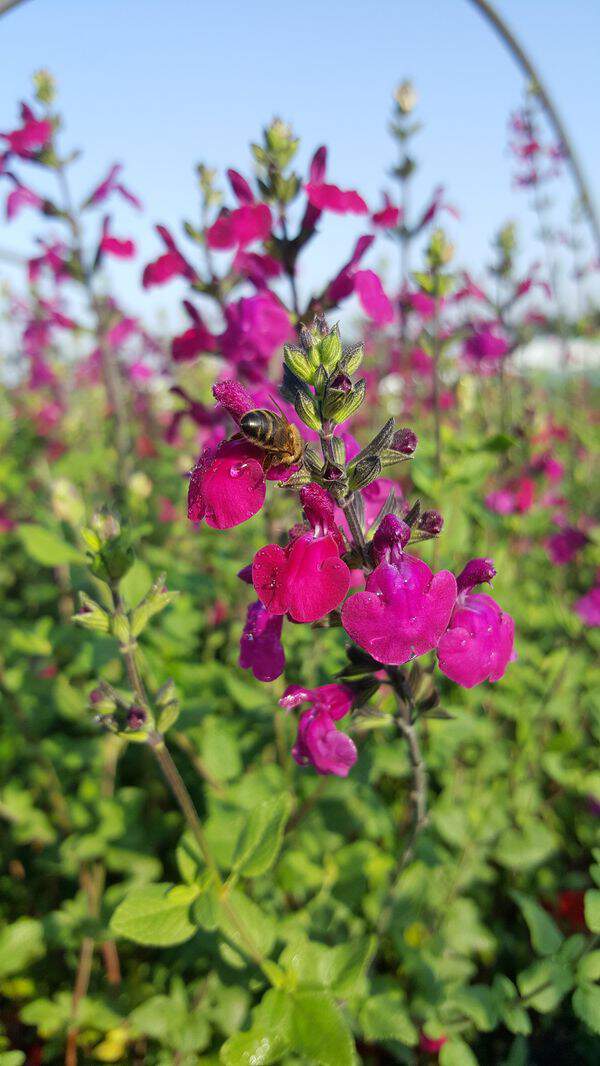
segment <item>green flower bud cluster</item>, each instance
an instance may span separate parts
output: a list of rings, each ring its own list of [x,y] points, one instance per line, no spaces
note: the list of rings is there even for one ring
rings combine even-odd
[[[351,377],[359,367],[364,356],[364,350],[362,344],[343,348],[337,325],[330,330],[323,317],[317,317],[311,327],[301,326],[299,345],[285,345],[284,350],[284,363],[296,385],[294,401],[298,415],[307,426],[316,431],[321,431],[327,424],[340,425],[358,410],[365,397],[365,384],[363,380],[353,384]]]

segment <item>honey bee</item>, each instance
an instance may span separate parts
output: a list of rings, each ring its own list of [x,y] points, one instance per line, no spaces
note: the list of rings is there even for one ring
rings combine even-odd
[[[297,427],[288,421],[286,417],[265,409],[256,409],[246,413],[241,417],[239,425],[244,436],[252,443],[269,453],[265,470],[277,465],[287,467],[300,462],[303,454],[303,442]]]

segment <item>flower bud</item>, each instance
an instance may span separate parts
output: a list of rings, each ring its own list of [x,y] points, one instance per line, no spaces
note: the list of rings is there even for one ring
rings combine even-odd
[[[171,603],[176,596],[176,592],[169,592],[164,583],[166,574],[162,573],[155,581],[149,591],[132,612],[131,621],[131,632],[134,637],[138,636],[143,630],[150,619]]]
[[[107,633],[109,631],[110,621],[108,613],[98,604],[85,593],[80,592],[79,597],[80,605],[80,609],[73,617],[73,621],[85,628],[99,632]]]
[[[310,348],[308,352],[302,348],[286,344],[284,347],[284,363],[300,380],[308,384],[312,384],[317,363],[314,357],[314,349]]]
[[[331,374],[337,367],[342,356],[342,347],[339,335],[336,331],[332,331],[320,341],[319,348],[320,360],[327,373]]]
[[[378,457],[374,455],[369,455],[358,461],[351,469],[349,476],[349,487],[351,491],[357,491],[371,484],[381,473],[381,463]]]
[[[440,512],[433,510],[428,510],[423,512],[418,520],[417,528],[430,536],[437,536],[441,531],[445,522]]]
[[[128,709],[126,720],[128,728],[136,731],[142,727],[146,723],[148,715],[146,709],[139,705],[133,705]]]
[[[412,455],[416,450],[418,443],[418,436],[409,428],[402,428],[395,433],[392,439],[391,445],[391,449],[405,455]]]
[[[115,701],[102,687],[98,686],[90,693],[88,699],[96,715],[104,716],[114,714],[117,705]]]
[[[468,591],[479,584],[486,583],[491,583],[497,572],[491,559],[485,558],[476,558],[469,561],[457,578],[457,584],[458,592]]]
[[[396,89],[394,95],[395,100],[401,113],[407,115],[412,112],[418,101],[418,95],[411,81],[405,79]]]
[[[347,347],[343,349],[342,357],[339,368],[349,375],[353,375],[359,368],[364,358],[364,346],[361,342]]]
[[[398,564],[401,560],[404,549],[411,537],[411,529],[409,525],[393,514],[387,514],[382,520],[373,538],[372,547],[373,560],[378,565],[383,562]]]
[[[339,424],[345,421],[355,413],[364,401],[366,390],[366,384],[363,378],[348,392],[329,389],[323,403],[323,414],[325,418]]]
[[[303,422],[311,429],[318,431],[322,428],[322,424],[315,402],[311,396],[305,392],[299,391],[295,400],[295,408],[296,412]]]

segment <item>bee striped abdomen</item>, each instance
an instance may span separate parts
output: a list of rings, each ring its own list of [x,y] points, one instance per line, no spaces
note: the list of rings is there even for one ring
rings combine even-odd
[[[275,413],[268,410],[257,410],[250,411],[243,415],[240,421],[240,427],[245,436],[252,441],[265,447],[277,447],[277,438],[281,431],[281,420]]]

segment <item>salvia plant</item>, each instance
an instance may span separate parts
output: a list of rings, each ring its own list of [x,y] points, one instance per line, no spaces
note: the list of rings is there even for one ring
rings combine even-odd
[[[2,708],[0,823],[6,862],[0,875],[0,1066],[110,1062],[163,1066],[377,1066],[381,1063],[523,1066],[544,1062],[597,1062],[600,900],[597,656],[599,604],[597,530],[592,515],[593,381],[552,379],[522,368],[523,345],[555,329],[563,345],[598,328],[592,307],[575,321],[557,306],[556,240],[541,232],[544,260],[523,268],[518,226],[507,221],[492,240],[490,262],[478,272],[461,268],[454,231],[457,214],[440,186],[422,203],[418,193],[416,89],[404,81],[394,94],[391,127],[396,150],[391,190],[374,210],[350,183],[334,184],[324,145],[303,166],[299,137],[276,117],[251,146],[252,172],[196,167],[197,206],[179,234],[159,224],[160,248],[139,271],[143,291],[178,284],[185,318],[171,330],[149,330],[114,296],[109,271],[137,253],[114,211],[142,208],[116,163],[89,190],[79,188],[52,77],[41,71],[14,127],[1,134],[0,173],[8,221],[26,209],[46,226],[25,261],[26,286],[2,291],[0,427],[0,697]],[[543,189],[558,176],[563,150],[547,145],[534,95],[510,122],[517,184],[530,190],[544,222]],[[346,259],[312,290],[305,279],[305,252],[317,252],[328,212],[360,222]],[[397,251],[389,275],[370,269],[368,255],[378,242]],[[568,244],[583,278],[581,250],[571,229]],[[352,298],[361,319],[337,325]]]

